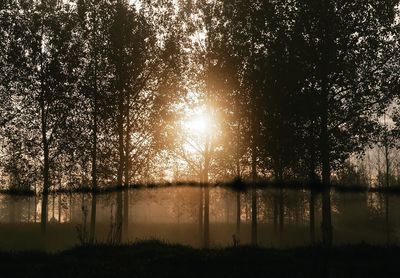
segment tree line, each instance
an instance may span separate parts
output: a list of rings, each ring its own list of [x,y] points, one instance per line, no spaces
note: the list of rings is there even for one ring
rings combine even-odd
[[[45,193],[52,188],[87,185],[96,190],[99,186],[122,185],[157,179],[155,173],[164,172],[169,160],[187,174],[196,170],[202,181],[231,179],[235,177],[256,181],[260,179],[299,180],[330,185],[332,174],[342,169],[349,157],[363,152],[381,139],[385,129],[381,116],[390,114],[394,126],[389,132],[397,137],[397,107],[399,87],[399,24],[398,1],[390,0],[361,1],[323,0],[300,1],[234,0],[165,1],[79,0],[74,1],[38,0],[22,1],[11,0],[0,3],[0,162],[4,185],[13,188],[40,186]],[[183,110],[181,105],[195,100],[207,107],[207,114],[216,119],[216,129],[200,142],[199,155],[187,154],[183,151],[178,123]]]

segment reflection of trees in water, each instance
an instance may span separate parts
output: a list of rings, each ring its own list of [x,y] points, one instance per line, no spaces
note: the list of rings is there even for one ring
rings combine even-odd
[[[14,223],[29,222],[34,221],[34,196],[16,196],[8,195],[4,194],[4,195],[0,194],[0,223]]]
[[[256,188],[252,188],[251,193],[251,210],[252,214],[251,219],[251,241],[252,245],[257,245],[258,241],[257,236],[257,207],[258,209],[257,202],[257,192]]]
[[[148,204],[152,203],[163,208],[165,212],[166,212],[170,215],[175,219],[177,223],[186,222],[193,222],[198,220],[199,214],[199,195],[198,188],[190,187],[177,187],[175,188],[150,189],[138,190],[137,199],[137,203],[143,202]]]
[[[382,213],[384,205],[383,198],[382,194],[380,193],[373,192],[368,194],[367,195],[367,205],[372,215],[378,215]]]
[[[41,211],[41,232],[43,236],[46,234],[48,216],[48,210],[47,212],[48,204],[48,196],[47,194],[43,194],[42,196]]]
[[[111,205],[109,209],[110,211],[110,225],[107,237],[107,243],[112,244],[117,244],[121,242],[121,230],[122,228],[120,224],[116,218],[117,216],[117,212],[116,205]]]
[[[329,247],[332,245],[333,241],[333,232],[331,214],[332,214],[331,207],[331,193],[330,188],[323,190],[322,197],[322,241],[323,245]]]
[[[305,242],[316,243],[325,237],[325,242],[329,243],[329,237],[334,237],[337,244],[346,243],[355,243],[363,240],[374,243],[391,244],[398,241],[400,201],[400,197],[371,193],[331,193],[330,216],[335,229],[330,231],[331,235],[324,234],[322,220],[327,219],[322,210],[324,199],[323,194],[310,192],[305,190],[267,189],[257,189],[255,196],[251,190],[244,192],[235,192],[224,188],[214,187],[209,188],[208,213],[207,212],[207,192],[204,187],[202,192],[198,187],[169,187],[171,188],[140,189],[94,196],[90,194],[61,194],[45,196],[37,195],[37,209],[35,209],[35,196],[28,197],[0,195],[0,222],[5,223],[16,223],[35,222],[35,213],[42,222],[41,228],[45,233],[52,219],[54,224],[69,222],[86,225],[90,240],[95,241],[97,231],[104,240],[109,233],[109,240],[114,242],[128,239],[127,235],[135,236],[137,226],[140,234],[148,232],[139,226],[145,223],[147,229],[161,223],[182,231],[194,227],[193,237],[198,238],[202,245],[224,242],[232,242],[232,235],[239,239],[241,244],[250,243],[252,238],[252,217],[254,196],[256,201],[256,228],[257,234],[253,236],[253,243],[290,245]],[[86,207],[87,213],[86,224],[82,207]],[[46,206],[46,213],[41,213],[41,206]],[[129,194],[127,203],[124,193]],[[160,231],[150,231],[156,235]],[[132,229],[127,228],[128,223]],[[172,227],[178,224],[184,225]]]
[[[310,242],[313,246],[314,245],[316,241],[315,232],[315,221],[316,223],[315,214],[315,210],[316,202],[315,204],[316,195],[313,189],[310,191],[309,212],[309,218],[310,236]]]
[[[90,226],[90,230],[89,239],[91,243],[93,243],[95,242],[96,226],[97,206],[97,196],[96,194],[92,194],[91,203],[91,209]]]

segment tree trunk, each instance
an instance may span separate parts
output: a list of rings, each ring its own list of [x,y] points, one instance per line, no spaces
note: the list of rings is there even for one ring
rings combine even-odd
[[[131,138],[131,134],[130,113],[130,104],[130,95],[128,92],[126,98],[127,100],[125,112],[126,124],[125,146],[125,174],[124,179],[125,179],[124,183],[126,188],[129,186],[130,182],[130,156],[131,148],[130,144]]]
[[[255,137],[254,139],[253,137],[253,141],[251,151],[251,161],[252,159],[251,166],[251,173],[252,181],[254,184],[257,180],[257,149],[255,141]],[[253,131],[256,132],[258,131]],[[254,134],[253,136],[254,137]]]
[[[320,63],[321,99],[321,149],[322,171],[322,181],[324,188],[325,186],[322,196],[323,201],[322,206],[322,232],[323,244],[327,247],[331,247],[332,243],[331,203],[330,194],[330,159],[329,118],[329,95],[330,87],[329,83],[330,69],[330,62],[334,57],[331,52],[334,43],[331,37],[330,22],[331,5],[329,0],[322,0],[322,6],[321,17],[320,21],[321,25],[321,52]]]
[[[236,176],[237,178],[241,178],[241,174],[240,159],[240,144],[241,140],[240,131],[240,123],[238,119],[237,133],[236,138]]]
[[[44,137],[43,143],[44,151],[44,156],[43,175],[43,194],[47,195],[49,191],[50,186],[49,171],[50,166],[49,159],[49,151],[47,141]],[[45,133],[44,136],[46,136]]]
[[[118,131],[118,149],[119,159],[117,177],[117,185],[122,187],[123,183],[124,161],[124,140],[123,119],[123,112],[124,108],[123,101],[122,91],[119,91],[120,96],[119,97],[119,101],[118,110],[119,110],[117,119]]]
[[[92,150],[92,190],[94,193],[97,189],[98,184],[97,183],[97,108],[95,108],[95,111],[93,117],[94,117],[93,122],[93,136],[92,141],[93,139],[92,145],[93,143]]]
[[[43,51],[41,48],[40,55],[40,94],[39,101],[41,117],[41,136],[43,151],[43,194],[47,194],[50,186],[49,175],[49,167],[50,169],[49,160],[49,144],[47,136],[47,122],[45,94],[45,87],[44,80],[45,78],[43,70],[44,65],[43,56]],[[44,24],[42,21],[41,26],[41,45],[43,41],[44,29]]]
[[[316,143],[314,139],[315,131],[314,133],[315,126],[314,122],[313,122],[309,130],[309,135],[311,136],[310,140],[311,140],[309,147],[310,152],[309,159],[310,159],[309,164],[309,181],[313,187],[314,186],[315,186],[317,181],[316,174],[316,156],[315,143]]]
[[[390,162],[389,151],[389,147],[388,142],[387,135],[385,135],[384,149],[385,155],[385,184],[386,188],[389,188],[390,184]]]
[[[321,55],[319,65],[319,71],[321,86],[321,132],[320,136],[321,144],[322,176],[322,182],[325,187],[330,185],[330,149],[329,126],[329,97],[330,87],[329,83],[330,69],[330,65],[332,56],[331,53],[334,42],[332,41],[330,21],[330,0],[322,0],[321,4],[322,12],[321,10],[320,27],[321,51]]]
[[[94,73],[93,96],[93,111],[92,118],[93,116],[92,139],[92,190],[94,193],[97,189],[98,184],[97,177],[97,158],[98,124],[98,97],[97,74],[97,67],[98,63],[97,52],[97,47],[96,43],[97,41],[96,37],[97,27],[97,18],[96,7],[94,11],[93,26],[93,40],[94,64]]]
[[[321,149],[322,171],[322,180],[323,186],[327,187],[330,186],[330,166],[329,147],[328,130],[327,115],[327,111],[323,111],[321,119]]]

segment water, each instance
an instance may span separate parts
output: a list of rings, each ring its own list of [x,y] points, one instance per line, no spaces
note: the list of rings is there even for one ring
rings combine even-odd
[[[237,192],[224,188],[201,189],[194,187],[168,187],[170,188],[140,189],[98,195],[94,197],[90,194],[65,194],[49,195],[47,202],[47,223],[41,223],[42,216],[41,211],[43,201],[41,196],[23,197],[0,195],[0,250],[40,250],[53,251],[66,249],[82,242],[122,242],[151,239],[157,239],[172,243],[178,243],[198,247],[220,247],[255,242],[260,246],[282,248],[311,245],[322,241],[322,195],[305,190],[269,189],[258,189],[254,192]],[[333,244],[339,245],[365,242],[376,245],[398,244],[400,232],[400,200],[398,196],[373,193],[345,193],[331,192],[331,211]]]

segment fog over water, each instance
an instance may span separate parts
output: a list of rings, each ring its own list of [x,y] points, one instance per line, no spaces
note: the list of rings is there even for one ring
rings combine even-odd
[[[5,195],[0,195],[0,250],[42,250],[53,251],[66,249],[80,243],[95,242],[107,242],[114,243],[152,239],[156,239],[172,243],[186,244],[196,247],[220,247],[255,243],[260,246],[282,248],[304,246],[321,242],[322,204],[321,194],[303,190],[275,189],[256,189],[254,199],[251,188],[245,192],[238,192],[222,187],[203,188],[183,187],[136,189],[93,196],[89,194],[65,194],[49,195],[47,202],[47,223],[41,223],[42,196],[25,197]],[[399,196],[374,193],[342,193],[331,191],[331,207],[334,245],[365,242],[376,245],[398,244],[400,222],[399,217],[400,200]],[[256,221],[252,221],[252,207],[256,207]]]

